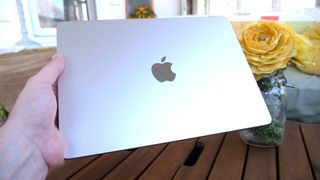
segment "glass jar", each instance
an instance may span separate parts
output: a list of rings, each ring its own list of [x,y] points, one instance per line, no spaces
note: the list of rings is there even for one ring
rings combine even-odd
[[[268,125],[242,130],[240,131],[240,135],[243,141],[248,144],[253,146],[264,147],[271,147],[276,146],[281,144],[283,137],[285,125],[286,117],[287,98],[286,87],[285,88],[286,83],[286,79],[283,73],[283,70],[279,70],[275,72],[265,75],[257,82],[263,97],[270,113],[272,120],[272,122]]]

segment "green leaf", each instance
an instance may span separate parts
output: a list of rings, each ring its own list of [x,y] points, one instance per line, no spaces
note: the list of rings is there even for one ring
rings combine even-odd
[[[2,104],[0,104],[0,120],[4,120],[7,119],[9,114],[7,110],[6,112],[6,110]]]

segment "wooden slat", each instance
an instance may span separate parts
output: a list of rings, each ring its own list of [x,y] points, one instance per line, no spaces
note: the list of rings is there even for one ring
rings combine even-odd
[[[101,156],[92,162],[87,166],[79,172],[73,176],[72,177],[71,179],[85,179],[96,180],[101,179],[109,172],[114,168],[124,159],[132,152],[130,151],[118,151],[120,152],[116,152],[105,154]]]
[[[56,48],[48,48],[46,49],[32,50],[24,51],[19,53],[9,54],[0,55],[0,102],[4,105],[7,110],[11,110],[18,95],[24,86],[28,78],[37,73],[44,65],[48,63],[52,55],[56,52]]]
[[[307,149],[309,155],[309,159],[313,170],[314,175],[316,179],[320,179],[320,124],[301,124],[301,128],[304,138]]]
[[[103,179],[136,179],[152,162],[167,145],[168,144],[160,144],[162,145],[158,145],[141,148],[138,149],[134,152],[119,165],[109,174]]]
[[[52,171],[47,179],[64,179],[69,177],[76,172],[72,179],[99,179],[105,176],[105,179],[206,179],[208,175],[210,179],[278,179],[315,179],[319,179],[319,173],[320,125],[314,125],[302,124],[300,132],[299,123],[287,122],[284,141],[278,148],[278,153],[276,148],[261,148],[249,147],[242,142],[237,132],[228,133],[223,139],[223,134],[182,141],[174,142],[165,147],[160,147],[166,145],[160,145],[140,148],[131,153],[130,151],[124,151],[103,155],[96,159],[79,160],[79,164],[74,160],[65,164],[61,169]],[[204,148],[195,165],[191,166],[183,165],[185,161],[194,147],[199,142],[203,144]],[[312,174],[311,166],[314,169]],[[278,165],[276,161],[278,156]],[[54,173],[57,170],[58,174]]]
[[[247,147],[247,145],[243,143],[241,139],[240,140],[239,132],[235,131],[237,132],[231,132],[227,134],[221,148],[213,167],[209,177],[209,179],[216,180],[223,179],[221,180],[229,179],[227,180],[241,179],[243,171],[243,167],[245,162]]]
[[[245,180],[254,180],[258,179],[263,180],[261,179],[272,180],[276,180],[277,178],[277,169],[276,152],[276,148],[261,148],[253,147],[249,146],[248,154],[246,166],[244,177]]]
[[[194,147],[197,140],[198,139],[192,139],[188,140],[180,141],[169,144],[166,148],[158,157],[153,163],[139,179],[143,179],[150,180],[150,179],[155,180],[160,179],[158,180],[167,179],[171,179],[179,168],[184,162]]]
[[[188,179],[192,180],[196,179],[198,180],[207,178],[210,171],[213,163],[219,150],[223,140],[225,134],[217,134],[219,135],[215,135],[203,137],[199,139],[199,143],[203,145],[203,149],[195,165],[191,166],[182,166],[177,173],[174,178],[175,179],[180,180],[178,179],[184,180],[188,180]]]
[[[290,122],[286,122],[285,133],[284,139],[282,143],[279,147],[279,174],[281,180],[306,180],[313,179],[312,173],[309,164],[302,137],[300,132],[298,123]]]
[[[48,174],[47,179],[48,180],[66,179],[70,177],[82,168],[87,165],[94,160],[99,157],[96,155],[97,156],[92,156],[74,159],[72,160],[65,160],[63,165],[59,167],[54,169]]]

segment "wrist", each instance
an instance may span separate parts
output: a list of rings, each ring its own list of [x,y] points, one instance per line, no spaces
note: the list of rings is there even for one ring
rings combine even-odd
[[[4,125],[4,126],[0,128],[0,172],[5,172],[0,174],[0,179],[44,179],[46,176],[48,171],[48,167],[43,158],[41,153],[37,147],[25,136],[17,129],[12,126],[9,119]]]

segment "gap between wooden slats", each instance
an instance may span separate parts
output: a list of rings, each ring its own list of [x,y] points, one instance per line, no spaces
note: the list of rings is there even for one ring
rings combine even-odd
[[[313,178],[316,179],[320,179],[320,133],[320,124],[308,124],[304,123],[300,125],[300,127],[303,137],[308,157],[309,162],[312,169]]]
[[[248,149],[247,161],[246,164],[244,178],[246,180],[265,179],[272,180],[276,180],[277,178],[277,163],[276,158],[277,160],[276,153],[276,148],[262,148],[249,146]]]
[[[216,160],[213,166],[210,174],[208,178],[209,179],[215,180],[236,179],[241,179],[243,171],[246,158],[247,146],[248,145],[244,144],[240,138],[238,130],[233,132],[229,132],[226,136],[223,143]]]
[[[288,121],[286,123],[284,139],[282,143],[279,147],[278,155],[279,157],[279,174],[280,180],[306,180],[313,179],[312,173],[309,164],[303,141],[302,136],[299,129],[299,125],[300,124]]]
[[[75,159],[69,160],[65,160],[62,166],[58,167],[54,169],[50,172],[49,173],[46,179],[49,180],[66,179],[70,177],[87,165],[92,162],[100,156],[98,155],[94,156],[92,156]]]
[[[96,180],[101,179],[109,172],[113,169],[127,157],[133,152],[129,150],[124,150],[126,151],[121,151],[110,153],[109,153],[102,155],[80,171],[78,173],[71,177],[71,179],[85,179]]]
[[[188,156],[198,140],[195,138],[187,140],[174,142],[168,145],[164,150],[150,166],[139,178],[139,179],[154,180],[172,179],[172,178]]]
[[[144,171],[145,169],[149,167],[149,166],[155,158],[157,158],[160,153],[164,150],[167,145],[168,144],[161,144],[159,145],[151,146],[140,148],[135,151],[123,161],[113,170],[108,175],[103,178],[106,179],[135,179],[139,177]]]

